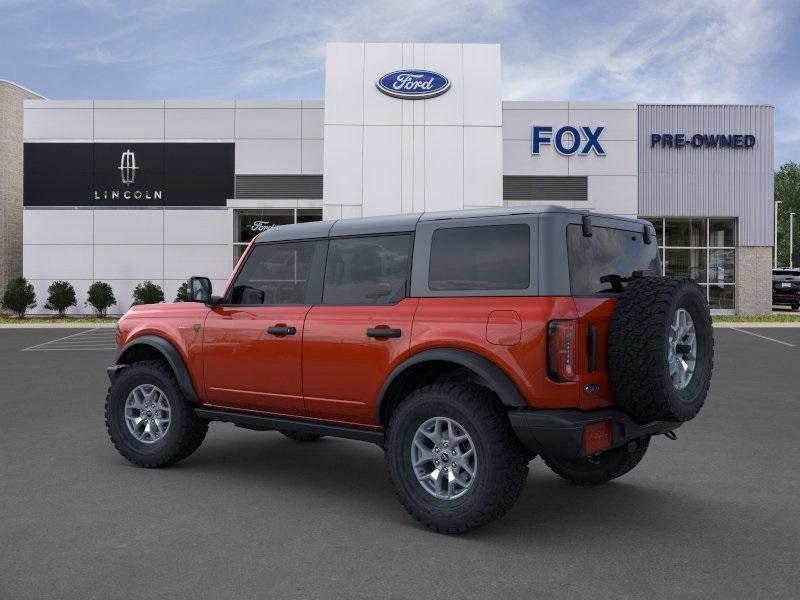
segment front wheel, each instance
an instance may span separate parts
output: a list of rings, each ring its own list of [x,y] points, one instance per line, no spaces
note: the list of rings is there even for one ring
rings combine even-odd
[[[185,398],[170,368],[162,361],[153,360],[134,363],[126,367],[115,379],[107,394],[105,409],[106,427],[112,443],[123,457],[139,466],[152,468],[170,465],[187,457],[199,447],[207,433],[208,422],[197,417],[192,406]]]
[[[443,533],[459,533],[472,529],[502,516],[514,503],[522,491],[528,475],[528,456],[512,431],[505,410],[492,392],[481,386],[458,384],[437,384],[420,389],[403,401],[391,418],[386,435],[386,454],[389,471],[396,494],[407,511],[418,521],[431,530]]]
[[[568,459],[544,458],[546,464],[554,473],[571,482],[580,485],[594,485],[604,483],[617,478],[631,471],[642,459],[649,445],[650,437],[645,437],[629,443],[622,447],[606,451],[596,456],[576,459]]]

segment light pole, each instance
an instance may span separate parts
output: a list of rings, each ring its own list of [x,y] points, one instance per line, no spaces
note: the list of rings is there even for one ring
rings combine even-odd
[[[790,218],[789,241],[789,267],[792,268],[793,266],[793,219],[796,213],[790,211]]]
[[[775,201],[774,204],[774,268],[777,268],[778,264],[778,218],[779,206],[782,201]]]

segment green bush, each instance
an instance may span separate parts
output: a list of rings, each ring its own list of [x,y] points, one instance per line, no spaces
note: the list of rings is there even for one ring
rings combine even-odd
[[[181,284],[177,291],[176,298],[175,296],[174,302],[189,302],[189,294],[188,281]]]
[[[76,295],[74,287],[67,281],[60,280],[52,282],[48,288],[48,297],[45,309],[59,312],[59,317],[63,317],[68,308],[77,305]]]
[[[89,286],[86,304],[91,305],[100,317],[105,317],[107,311],[112,305],[117,304],[111,286],[104,282],[98,281]]]
[[[148,280],[137,285],[133,291],[132,296],[133,299],[136,304],[156,304],[164,301],[164,294],[162,288],[153,282]]]
[[[4,293],[0,304],[4,308],[13,312],[20,318],[24,318],[26,311],[36,306],[36,295],[32,284],[28,283],[25,278],[21,277],[9,282]]]

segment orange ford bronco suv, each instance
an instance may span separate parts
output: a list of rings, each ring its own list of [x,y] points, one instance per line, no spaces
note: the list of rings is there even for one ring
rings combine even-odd
[[[698,414],[706,398],[712,371],[714,341],[705,293],[689,279],[662,278],[654,227],[649,222],[545,207],[421,214],[309,223],[271,228],[255,238],[239,261],[223,293],[215,297],[207,277],[190,278],[190,303],[133,306],[118,324],[118,363],[108,369],[111,385],[106,402],[106,423],[112,442],[127,460],[145,467],[163,467],[190,456],[201,444],[211,421],[220,421],[255,430],[275,430],[300,443],[331,436],[374,442],[384,448],[390,476],[400,502],[415,519],[433,530],[455,534],[502,516],[516,501],[527,479],[529,462],[537,455],[558,475],[577,484],[598,484],[623,475],[639,464],[654,435],[667,435]]]

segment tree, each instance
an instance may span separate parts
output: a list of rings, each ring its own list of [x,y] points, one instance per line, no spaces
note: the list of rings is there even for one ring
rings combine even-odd
[[[9,282],[4,293],[0,304],[4,308],[13,312],[21,319],[24,317],[27,310],[36,307],[36,296],[34,288],[25,278],[21,277]]]
[[[793,162],[787,162],[781,166],[775,174],[774,184],[775,188],[774,192],[775,200],[781,202],[778,211],[778,266],[789,266],[789,229],[790,213],[795,212],[795,240],[794,247],[796,255],[799,251],[800,231],[796,231],[800,228],[800,164]],[[798,266],[798,262],[794,261],[795,266]]]
[[[92,284],[89,288],[86,303],[92,306],[100,317],[105,317],[108,309],[113,305],[117,303],[113,293],[111,286],[105,282],[97,281]]]
[[[188,281],[181,284],[177,291],[176,298],[175,296],[174,302],[189,302],[189,296]]]
[[[61,281],[54,281],[48,288],[48,298],[44,309],[57,311],[60,317],[64,317],[67,308],[77,305],[76,295],[74,287],[67,281],[59,280]]]
[[[135,303],[140,304],[156,304],[164,301],[164,294],[162,288],[153,282],[148,280],[137,285],[133,291],[132,296]]]

